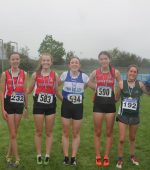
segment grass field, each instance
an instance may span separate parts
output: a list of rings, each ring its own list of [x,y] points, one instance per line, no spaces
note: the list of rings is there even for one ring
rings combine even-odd
[[[92,107],[92,99],[93,93],[91,90],[87,89],[85,93],[84,108],[84,117],[82,126],[81,131],[81,142],[79,150],[77,157],[77,163],[78,163],[76,167],[66,166],[62,164],[63,156],[61,145],[61,132],[60,109],[60,103],[58,100],[56,119],[55,118],[54,138],[51,156],[50,164],[48,166],[40,165],[42,166],[36,164],[36,155],[34,143],[34,125],[32,113],[32,97],[33,96],[29,95],[29,120],[22,119],[19,131],[18,139],[19,151],[21,159],[21,165],[17,168],[20,170],[75,170],[73,169],[80,170],[98,170],[96,169],[102,170],[106,169],[107,170],[115,170],[116,160],[117,154],[118,132],[118,127],[116,121],[114,128],[114,138],[112,150],[110,155],[111,165],[106,168],[103,167],[99,168],[95,166],[95,156],[93,140],[93,130]],[[124,161],[123,170],[150,170],[150,134],[148,129],[150,128],[150,108],[149,104],[150,102],[150,98],[146,96],[143,96],[141,102],[141,122],[140,126],[138,130],[136,146],[136,154],[140,161],[140,166],[136,167],[132,165],[129,161],[129,157],[128,140],[126,140],[124,152]],[[8,135],[8,131],[6,123],[0,115],[0,170],[11,170],[12,168],[7,166],[5,162],[5,157],[9,140]],[[105,140],[105,134],[102,134],[102,154],[104,150]],[[45,136],[43,134],[43,156],[44,154],[45,146],[44,144],[45,140]],[[103,131],[105,127],[105,123],[103,129]]]

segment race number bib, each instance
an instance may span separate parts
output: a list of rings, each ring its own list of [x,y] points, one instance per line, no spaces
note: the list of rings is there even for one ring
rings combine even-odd
[[[22,93],[12,93],[10,100],[10,102],[19,103],[24,103],[24,94]]]
[[[112,91],[111,87],[103,86],[99,86],[97,89],[97,96],[106,97],[111,97]]]
[[[39,93],[37,102],[45,104],[49,104],[53,102],[53,95],[46,93]]]
[[[137,99],[133,98],[129,99],[131,98],[125,98],[124,100],[123,98],[122,107],[123,109],[136,110],[137,110]]]
[[[81,104],[82,102],[82,95],[78,94],[69,94],[67,97],[68,100],[74,104]]]

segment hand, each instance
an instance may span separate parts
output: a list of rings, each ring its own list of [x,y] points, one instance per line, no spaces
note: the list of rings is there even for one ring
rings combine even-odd
[[[28,109],[24,108],[23,115],[22,114],[23,118],[28,119],[29,118],[28,113]]]
[[[8,119],[8,114],[5,110],[4,108],[2,111],[3,115],[3,118],[6,122]]]

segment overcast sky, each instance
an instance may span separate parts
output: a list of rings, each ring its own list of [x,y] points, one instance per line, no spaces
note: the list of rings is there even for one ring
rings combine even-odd
[[[34,57],[38,57],[37,51],[46,34],[53,35],[54,39],[64,43],[64,48],[68,51],[74,51],[81,58],[97,58],[98,53],[102,50],[109,50],[117,47],[120,50],[130,52],[145,58],[150,58],[150,0],[4,0],[0,0],[0,39],[4,39],[4,42],[11,41],[17,41],[20,47],[28,46],[30,50],[30,56]]]

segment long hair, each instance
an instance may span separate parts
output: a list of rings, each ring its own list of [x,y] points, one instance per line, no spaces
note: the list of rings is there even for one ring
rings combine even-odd
[[[99,60],[101,55],[106,55],[111,61],[111,57],[110,53],[109,53],[106,51],[101,51],[98,56],[98,58]],[[112,66],[110,62],[109,65],[109,70],[111,74],[111,75],[114,79],[115,76],[112,70]]]
[[[39,55],[39,59],[38,66],[36,70],[36,74],[40,74],[42,69],[41,60],[42,60],[42,56],[43,56],[45,55],[50,56],[52,64],[53,62],[53,58],[51,54],[45,53],[43,53]]]

